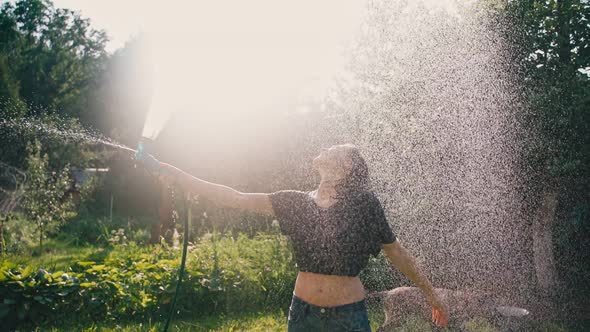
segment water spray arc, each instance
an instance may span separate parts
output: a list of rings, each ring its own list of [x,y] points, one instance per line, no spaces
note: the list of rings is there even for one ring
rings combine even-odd
[[[178,272],[178,276],[174,295],[166,322],[162,330],[163,332],[167,331],[175,310],[175,306],[182,282],[182,277],[184,273],[186,262],[188,243],[189,226],[192,218],[192,213],[190,205],[191,196],[190,193],[186,193],[186,197],[184,201],[185,209],[187,212],[186,218],[184,220],[183,243],[183,248],[180,266]],[[152,156],[150,152],[153,147],[153,140],[146,137],[142,137],[138,144],[137,150],[135,154],[135,158],[136,163],[140,163],[152,176],[156,177],[159,175],[161,167],[159,161]]]

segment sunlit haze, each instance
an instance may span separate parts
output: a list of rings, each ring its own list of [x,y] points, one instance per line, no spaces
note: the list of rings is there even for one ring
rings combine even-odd
[[[179,1],[160,3],[137,1],[105,1],[97,2],[57,1],[56,5],[80,10],[84,16],[90,17],[98,28],[104,28],[112,37],[114,46],[119,47],[125,38],[140,31],[147,34],[152,51],[146,51],[146,56],[153,60],[153,78],[154,92],[150,111],[143,136],[155,136],[170,113],[188,111],[202,113],[258,113],[287,106],[305,100],[322,98],[334,75],[342,68],[346,48],[359,28],[365,1],[282,1],[256,0],[247,2],[241,1],[191,2]]]
[[[144,330],[146,318],[158,331],[167,311],[177,330],[189,330],[214,322],[219,330],[232,325],[236,330],[284,330],[289,321],[305,326],[307,314],[293,310],[293,284],[318,307],[368,308],[374,330],[427,328],[447,304],[451,319],[447,330],[515,331],[564,330],[553,323],[587,323],[590,312],[590,241],[590,123],[588,77],[590,3],[583,1],[400,0],[168,0],[9,0],[0,12],[0,254],[9,260],[0,269],[8,277],[1,286],[16,294],[0,311],[1,330],[24,330],[33,326],[43,330],[108,329],[123,320],[130,331]],[[40,302],[34,295],[59,279],[64,281],[63,289]],[[177,276],[178,304],[170,291]],[[341,150],[329,147],[348,143],[358,148]],[[107,281],[125,288],[102,287]],[[33,309],[17,315],[29,303]]]

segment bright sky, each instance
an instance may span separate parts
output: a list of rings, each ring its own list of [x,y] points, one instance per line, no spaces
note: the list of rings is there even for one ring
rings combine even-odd
[[[318,98],[324,94],[335,73],[339,71],[344,61],[345,45],[351,41],[360,24],[365,6],[364,0],[247,0],[182,1],[170,0],[166,2],[138,0],[55,0],[55,6],[81,11],[82,15],[90,18],[96,28],[105,29],[111,38],[110,51],[119,48],[134,34],[145,30],[152,40],[156,88],[151,110],[161,115],[147,118],[165,118],[171,112],[188,109],[230,112],[237,110],[250,112],[266,108],[300,98]]]
[[[146,27],[146,23],[144,19],[146,8],[139,6],[141,2],[134,0],[129,1],[105,0],[54,0],[55,7],[62,8],[66,8],[77,11],[80,11],[83,17],[90,18],[94,27],[98,29],[103,29],[107,31],[111,41],[108,46],[108,50],[112,52],[118,48],[122,47],[127,40],[134,34]]]
[[[54,0],[55,6],[77,10],[85,17],[89,17],[96,28],[106,30],[112,40],[107,49],[113,51],[123,46],[131,36],[141,31],[146,32],[151,39],[155,90],[147,126],[156,132],[171,113],[188,109],[229,114],[237,112],[259,112],[264,109],[286,107],[302,99],[320,100],[326,93],[336,74],[340,72],[346,59],[346,45],[351,42],[360,25],[366,6],[366,0],[211,0],[207,1],[169,0],[165,2],[149,0]],[[454,8],[454,0],[424,0],[423,4],[430,8]]]
[[[342,32],[350,30],[358,20],[366,0],[324,0],[320,1],[302,0],[297,1],[279,0],[254,0],[244,1],[234,0],[196,1],[168,0],[165,6],[160,2],[149,0],[54,0],[55,6],[80,11],[83,16],[91,18],[95,28],[106,29],[111,39],[108,50],[112,51],[122,46],[129,37],[141,30],[159,29],[167,25],[186,28],[190,30],[217,31],[229,31],[238,29],[270,31],[298,30],[316,33],[319,27]],[[442,7],[455,9],[455,0],[427,0],[423,3],[428,7]],[[409,5],[416,5],[413,1]]]

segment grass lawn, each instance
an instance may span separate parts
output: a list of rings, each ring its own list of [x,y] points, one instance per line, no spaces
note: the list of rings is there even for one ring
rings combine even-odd
[[[287,316],[280,312],[273,312],[248,313],[240,315],[236,314],[224,316],[212,317],[205,317],[193,319],[177,319],[173,320],[168,331],[222,331],[226,332],[235,331],[287,331]],[[149,320],[144,322],[123,322],[119,323],[109,322],[72,322],[59,327],[43,327],[19,329],[18,331],[49,331],[56,332],[60,331],[109,332],[119,331],[128,332],[144,332],[161,331],[165,322],[161,321],[155,322]],[[375,331],[384,318],[382,312],[378,310],[370,310],[372,330]]]
[[[275,313],[252,313],[236,316],[238,315],[214,317],[205,317],[192,320],[182,319],[173,320],[170,325],[169,331],[286,331],[286,318],[281,312]],[[165,322],[161,321],[155,322],[148,320],[144,322],[123,322],[119,323],[109,322],[105,323],[101,322],[75,322],[69,323],[63,326],[50,328],[42,327],[30,330],[23,329],[17,331],[50,331],[55,332],[59,331],[110,332],[118,331],[129,332],[152,332],[161,331]]]
[[[90,245],[82,246],[76,246],[75,239],[49,239],[44,242],[43,251],[45,252],[40,256],[38,252],[38,247],[32,247],[27,249],[25,253],[15,254],[7,254],[2,258],[17,264],[30,266],[35,270],[42,268],[48,270],[56,271],[60,270],[65,271],[73,264],[86,258],[94,256],[104,256],[108,253],[108,249],[106,249]]]
[[[212,331],[216,332],[251,331],[287,331],[286,321],[287,317],[281,312],[272,313],[263,312],[238,315],[232,315],[191,319],[183,319],[173,320],[168,331]],[[48,328],[44,327],[16,330],[19,331],[33,331],[37,332],[46,331],[56,332],[61,331],[102,332],[156,332],[162,330],[164,322],[154,322],[149,320],[144,322],[123,322],[119,323],[109,322],[72,322],[59,327]],[[392,332],[430,332],[434,330],[430,322],[417,317],[409,317],[403,326],[390,330]],[[545,322],[532,326],[530,331],[549,332],[569,332],[588,331],[581,326],[567,326],[563,324],[554,322]],[[465,325],[466,331],[471,332],[499,332],[484,320],[474,319]],[[383,320],[383,313],[379,310],[369,310],[372,330],[376,331]],[[450,332],[450,329],[439,329],[435,330]]]

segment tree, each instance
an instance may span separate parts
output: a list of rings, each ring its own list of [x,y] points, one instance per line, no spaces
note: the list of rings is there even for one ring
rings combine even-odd
[[[16,167],[24,167],[25,161],[23,157],[27,142],[31,140],[30,136],[46,138],[37,132],[24,134],[16,132],[28,126],[30,117],[42,118],[41,122],[50,121],[50,126],[65,127],[73,133],[80,129],[80,125],[94,125],[98,116],[90,113],[98,111],[93,100],[100,97],[95,93],[102,81],[108,57],[105,48],[107,38],[105,32],[93,29],[89,20],[70,10],[54,8],[50,0],[20,0],[13,4],[9,2],[3,4],[0,8],[0,114],[3,119],[16,119],[17,127],[11,128],[0,126],[0,136],[5,144],[0,145],[0,153],[2,160]],[[84,154],[78,147],[70,146],[51,150],[50,159],[50,167],[63,167],[62,161],[84,164],[88,160],[68,158],[69,156],[80,157]],[[51,148],[65,146],[62,141]],[[44,141],[43,144],[46,148],[53,143]],[[19,121],[24,115],[28,118]]]
[[[36,106],[29,111],[35,114],[58,112],[64,114],[81,118],[85,110],[78,101],[84,102],[84,96],[95,88],[103,70],[107,58],[105,48],[107,40],[106,33],[91,28],[89,20],[81,17],[78,13],[65,9],[55,9],[49,0],[20,0],[14,6],[4,5],[2,12],[3,21],[10,32],[3,36],[12,47],[12,63],[15,67],[15,75],[21,86],[21,96],[26,102]]]
[[[538,148],[530,153],[538,157],[537,162],[541,168],[547,170],[545,176],[561,178],[572,176],[589,178],[590,155],[587,147],[590,143],[589,130],[590,115],[587,111],[589,105],[590,89],[590,79],[589,75],[590,63],[590,3],[584,0],[544,1],[522,0],[509,2],[506,13],[513,23],[514,28],[510,32],[511,38],[515,43],[515,62],[519,63],[530,110],[529,121],[542,139],[542,145],[530,145]]]
[[[90,121],[92,117],[88,112],[95,91],[101,83],[108,58],[105,48],[108,40],[106,32],[92,28],[89,19],[81,17],[79,13],[66,9],[56,9],[50,0],[19,0],[14,5],[8,1],[0,7],[0,99],[18,97],[29,105],[27,114],[36,115],[51,113]]]
[[[582,226],[588,221],[571,223],[575,213],[584,207],[590,199],[590,110],[590,2],[582,0],[521,0],[508,2],[505,13],[511,22],[512,29],[508,31],[509,37],[513,42],[513,62],[519,65],[521,82],[528,106],[523,119],[532,135],[527,140],[524,166],[527,182],[523,194],[528,203],[528,215],[532,216],[533,240],[536,255],[535,266],[540,290],[557,295],[558,274],[566,281],[579,284],[590,276],[588,249],[584,244],[590,230]]]
[[[58,225],[73,216],[73,209],[74,205],[71,196],[67,193],[71,186],[68,166],[57,172],[48,170],[48,158],[47,154],[41,155],[41,145],[39,141],[35,139],[35,143],[27,145],[27,150],[29,154],[27,160],[27,179],[26,192],[24,197],[22,206],[27,216],[33,220],[36,224],[39,240],[40,254],[43,250],[43,240],[47,233],[55,230]]]
[[[19,96],[19,87],[11,72],[6,56],[0,54],[0,103],[3,105],[0,109],[0,114],[6,118],[13,118],[21,116],[26,112],[26,108]]]

